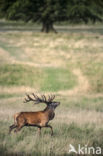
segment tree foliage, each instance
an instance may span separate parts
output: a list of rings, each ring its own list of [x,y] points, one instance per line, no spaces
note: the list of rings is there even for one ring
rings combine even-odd
[[[97,21],[95,20],[102,21],[101,14],[103,14],[103,1],[101,0],[96,1],[98,0],[69,0],[69,3],[67,11],[68,16],[70,21],[76,23],[78,23],[84,21],[86,23],[91,20],[93,23]]]

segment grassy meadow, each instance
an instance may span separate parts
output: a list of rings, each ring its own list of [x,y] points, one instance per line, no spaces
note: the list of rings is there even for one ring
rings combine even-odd
[[[0,25],[0,89],[0,156],[70,156],[74,156],[74,153],[68,153],[69,149],[69,144],[75,145],[76,149],[79,143],[82,146],[95,147],[100,146],[103,150],[103,33],[103,29],[99,29],[98,26],[79,26],[79,29],[76,33],[77,27],[70,27],[71,31],[65,32],[59,32],[55,34],[50,33],[46,34],[34,31],[30,30],[23,31],[23,28],[20,31],[16,30],[11,31],[11,29],[5,31],[6,28],[17,27],[14,25],[12,26],[9,24],[4,26]],[[31,93],[33,92],[43,94],[56,94],[56,100],[61,102],[61,105],[56,110],[56,117],[51,121],[54,131],[54,136],[50,137],[50,129],[42,128],[42,135],[39,137],[37,133],[37,128],[33,127],[26,127],[16,134],[12,133],[10,136],[8,133],[9,127],[13,122],[13,114],[22,111],[35,111],[44,109],[45,105],[43,104],[35,105],[32,103],[22,103],[26,93]],[[85,31],[78,31],[82,29]]]

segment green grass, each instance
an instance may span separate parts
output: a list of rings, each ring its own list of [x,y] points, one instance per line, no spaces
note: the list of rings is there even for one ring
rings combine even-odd
[[[76,77],[69,71],[71,70],[56,68],[58,69],[53,68],[55,69],[49,68],[45,69],[45,68],[41,70],[40,68],[32,67],[30,67],[26,65],[19,65],[14,64],[10,65],[11,64],[0,65],[0,75],[1,73],[0,80],[0,85],[3,86],[28,86],[33,87],[37,89],[39,88],[43,91],[56,91],[69,89],[74,87],[76,83]]]
[[[72,71],[71,73],[70,69],[51,68],[47,68],[46,70],[45,68],[45,77],[43,85],[41,89],[43,91],[56,91],[65,90],[73,88],[76,84],[77,83],[76,80],[76,76],[72,74]]]
[[[0,85],[3,86],[29,86],[33,87],[40,86],[40,80],[39,82],[38,77],[41,77],[42,73],[41,69],[32,67],[30,68],[29,66],[14,64],[10,65],[12,64],[4,64],[6,65],[1,65],[0,68]],[[42,82],[42,79],[41,80]]]
[[[26,23],[22,21],[17,21],[19,22],[15,21],[6,21],[0,20],[0,28],[5,30],[6,29],[13,30],[11,29],[18,30],[22,30],[29,29],[27,30],[36,29],[38,28],[38,25],[41,29],[41,24],[39,23],[40,24],[36,23],[31,23],[33,22],[29,23],[31,22],[27,23]]]

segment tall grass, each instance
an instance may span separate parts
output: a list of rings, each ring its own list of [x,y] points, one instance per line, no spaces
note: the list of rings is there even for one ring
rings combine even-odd
[[[53,125],[54,127],[54,135],[52,138],[48,129],[42,129],[42,135],[40,136],[37,135],[37,129],[35,128],[25,128],[18,133],[19,134],[14,134],[8,135],[8,130],[6,125],[10,126],[9,125],[8,123],[1,123],[2,126],[0,132],[0,141],[1,139],[0,151],[2,154],[3,155],[28,155],[26,156],[31,155],[31,156],[36,155],[40,156],[44,155],[49,156],[49,155],[56,156],[61,155],[59,156],[68,155],[72,155],[68,153],[69,151],[69,144],[71,144],[75,146],[76,149],[78,147],[78,143],[82,146],[87,145],[87,143],[89,147],[94,146],[92,147],[100,146],[102,149],[103,147],[103,141],[101,137],[102,131],[103,129],[99,130],[99,131],[92,126],[85,125],[81,127],[73,123],[69,125],[57,123]]]

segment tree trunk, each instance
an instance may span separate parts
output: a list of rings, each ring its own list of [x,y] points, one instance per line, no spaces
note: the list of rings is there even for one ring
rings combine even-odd
[[[52,32],[57,33],[53,26],[53,23],[51,22],[43,22],[41,31],[47,33]]]

